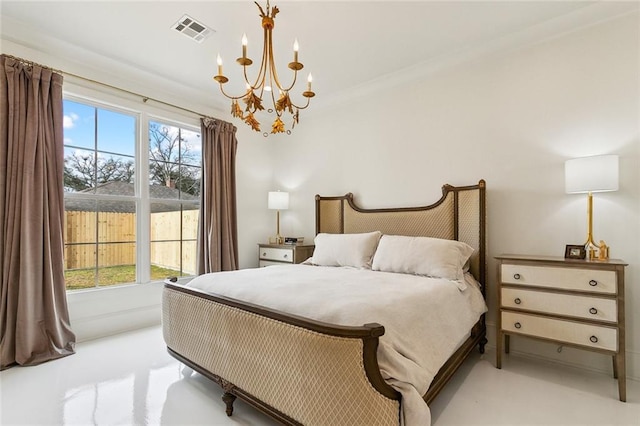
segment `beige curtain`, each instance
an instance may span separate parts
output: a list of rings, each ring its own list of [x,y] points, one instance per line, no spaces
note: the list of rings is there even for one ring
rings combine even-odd
[[[28,66],[3,54],[0,58],[0,273],[0,345],[1,369],[16,365],[32,365],[74,353],[75,336],[70,329],[64,279],[63,248],[63,219],[64,211],[63,188],[63,135],[62,76],[39,66]]]
[[[238,269],[237,224],[235,167],[237,146],[236,127],[230,123],[210,118],[202,118],[201,123],[202,151],[203,162],[201,194],[201,206],[198,235],[198,259],[197,264],[198,274]]]

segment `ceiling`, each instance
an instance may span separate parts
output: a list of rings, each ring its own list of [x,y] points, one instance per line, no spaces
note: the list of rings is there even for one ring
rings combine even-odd
[[[299,59],[305,66],[302,77],[304,83],[309,70],[313,75],[314,102],[328,107],[338,101],[404,79],[415,78],[439,67],[503,49],[514,49],[638,9],[638,2],[550,1],[493,1],[412,1],[275,1],[280,10],[275,22],[274,47],[282,81],[289,81],[291,75],[285,64],[292,60],[292,42],[297,38],[300,45]],[[3,39],[25,46],[35,51],[76,63],[88,70],[99,69],[101,75],[111,75],[110,83],[117,82],[126,88],[162,87],[166,93],[204,105],[211,105],[227,109],[228,102],[220,94],[212,77],[216,72],[216,56],[219,52],[224,61],[224,72],[230,79],[228,91],[238,93],[243,90],[240,67],[234,61],[241,53],[241,37],[244,32],[249,38],[248,55],[257,63],[261,52],[262,34],[258,9],[252,1],[113,1],[35,2],[2,0],[1,7]],[[185,13],[216,31],[200,44],[171,28]],[[306,86],[299,83],[301,93]]]

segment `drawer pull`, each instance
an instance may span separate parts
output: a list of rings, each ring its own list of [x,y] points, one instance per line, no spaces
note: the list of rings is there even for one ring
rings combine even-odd
[[[593,287],[597,286],[598,282],[595,280],[590,280],[589,283],[589,285]]]
[[[594,314],[594,315],[598,313],[598,310],[596,308],[592,307],[589,309],[589,313]]]
[[[514,326],[516,329],[520,329],[521,327],[521,323],[517,322],[514,324]]]
[[[265,257],[266,257],[267,253],[265,252],[263,252],[262,256]]]
[[[597,337],[592,335],[590,338],[590,340],[592,343],[596,343],[598,342],[598,338]]]
[[[283,258],[286,259],[288,258],[288,254],[284,254]]]
[[[521,278],[520,274],[516,273],[513,276],[514,279],[519,280]]]
[[[521,304],[521,299],[519,298],[515,298],[514,300],[515,304],[519,304],[517,305]]]

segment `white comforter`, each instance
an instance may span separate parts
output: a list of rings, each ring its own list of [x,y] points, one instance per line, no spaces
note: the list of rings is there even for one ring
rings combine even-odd
[[[193,279],[188,285],[201,290],[226,296],[313,319],[340,325],[359,326],[368,323],[377,322],[385,327],[385,333],[380,339],[378,359],[382,375],[387,382],[402,394],[402,414],[404,426],[430,425],[430,412],[422,398],[440,367],[468,336],[469,330],[487,308],[475,281],[469,275],[464,283],[409,275],[339,267],[322,267],[306,265],[287,265],[202,275]]]

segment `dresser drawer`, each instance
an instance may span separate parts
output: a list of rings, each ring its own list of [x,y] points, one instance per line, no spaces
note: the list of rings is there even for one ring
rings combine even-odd
[[[527,314],[523,314],[514,312],[502,312],[502,330],[511,332],[563,342],[571,343],[592,348],[613,351],[618,351],[617,328],[587,324],[566,320],[562,320]]]
[[[264,247],[260,247],[259,258],[261,260],[268,260],[293,263],[294,257],[293,249],[289,248],[280,248]]]
[[[503,284],[524,285],[581,291],[608,294],[616,294],[616,271],[572,268],[531,266],[527,265],[507,264],[502,264],[501,269],[501,279]]]
[[[617,305],[616,300],[599,297],[584,296],[546,292],[535,290],[528,290],[516,288],[507,288],[503,287],[501,290],[501,303],[502,307],[521,309],[543,313],[547,313],[601,321],[606,321],[615,323],[617,320]]]

